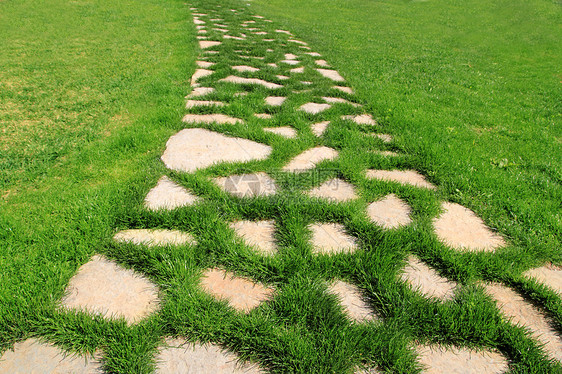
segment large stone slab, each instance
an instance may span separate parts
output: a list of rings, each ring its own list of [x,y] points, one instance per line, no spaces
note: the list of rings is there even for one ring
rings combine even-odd
[[[309,227],[312,232],[313,253],[322,254],[328,254],[347,253],[354,252],[357,248],[356,239],[347,234],[343,225],[336,223],[317,223],[309,226]]]
[[[64,308],[81,310],[111,318],[122,317],[130,324],[135,323],[145,318],[159,308],[158,287],[141,275],[132,270],[123,268],[101,256],[96,255],[87,263],[81,266],[76,274],[71,278],[66,290],[66,295],[62,300],[61,304]]]
[[[480,218],[472,211],[458,204],[454,203],[444,202],[442,205],[443,213],[432,222],[437,236],[444,243],[450,246],[461,250],[470,251],[493,251],[497,248],[506,244],[503,238],[490,230]]]
[[[256,248],[261,253],[265,255],[272,255],[278,250],[275,241],[275,228],[274,221],[269,220],[261,221],[249,221],[248,220],[231,223],[230,226],[240,237],[242,237],[247,244]]]
[[[525,272],[524,275],[535,279],[539,282],[545,284],[553,290],[558,293],[562,296],[562,267],[551,264],[546,265],[541,267],[531,269]]]
[[[170,138],[166,145],[166,149],[162,157],[163,161],[168,168],[179,171],[192,172],[222,162],[246,162],[254,160],[262,160],[267,158],[271,152],[271,147],[252,141],[245,139],[231,137],[215,132],[203,129],[194,128],[192,129],[185,129]]]
[[[391,194],[378,201],[371,203],[367,208],[367,213],[371,221],[387,229],[391,229],[410,224],[411,220],[410,216],[411,212],[411,208],[403,201],[394,194]]]
[[[281,88],[284,86],[256,78],[245,78],[231,75],[225,78],[218,80],[221,82],[225,82],[238,84],[242,84],[261,85],[269,89],[274,89]]]
[[[195,240],[190,234],[175,230],[160,230],[138,229],[131,229],[118,232],[113,239],[119,242],[130,243],[139,245],[156,246],[175,245],[194,244]]]
[[[277,190],[276,182],[264,172],[257,172],[259,173],[237,175],[233,175],[226,177],[215,178],[214,180],[219,186],[223,190],[239,198],[249,198],[261,196],[267,196],[275,194]]]
[[[369,306],[365,301],[359,288],[349,283],[338,280],[329,286],[328,291],[329,292],[338,296],[341,305],[346,313],[353,321],[358,322],[370,321],[378,319],[377,315],[373,312]]]
[[[418,346],[417,349],[420,362],[425,369],[421,373],[428,374],[441,374],[445,373],[449,374],[498,374],[507,372],[508,368],[508,361],[504,356],[497,352],[488,350],[480,350],[478,351],[465,348],[450,346],[429,345],[431,346]]]
[[[314,197],[327,199],[331,201],[339,202],[352,200],[358,197],[355,191],[355,187],[351,184],[345,181],[338,178],[333,178],[323,183],[319,186],[309,191],[307,195]]]
[[[413,170],[367,170],[366,177],[370,179],[376,179],[380,180],[387,181],[397,182],[401,184],[407,184],[412,185],[416,187],[432,189],[437,189],[434,185],[426,181],[425,177],[417,172]]]
[[[158,182],[156,186],[150,190],[145,199],[145,207],[150,210],[156,211],[161,209],[166,210],[170,210],[181,207],[195,204],[196,202],[200,201],[200,198],[192,194],[171,180],[167,176],[163,176]]]
[[[325,160],[332,160],[338,157],[338,152],[331,148],[323,146],[319,146],[305,151],[294,158],[283,168],[283,171],[298,172],[303,172],[315,168],[318,163]]]
[[[434,297],[443,300],[448,300],[453,298],[457,284],[439,275],[435,270],[431,268],[414,256],[409,256],[408,262],[401,275],[401,279],[412,286],[412,288],[420,292],[429,298]]]

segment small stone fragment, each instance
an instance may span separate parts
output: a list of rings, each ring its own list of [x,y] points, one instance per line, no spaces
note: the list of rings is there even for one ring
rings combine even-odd
[[[442,300],[451,300],[454,296],[454,292],[457,286],[456,282],[449,281],[449,280],[440,276],[435,270],[431,268],[414,256],[410,256],[408,259],[408,263],[401,274],[401,279],[405,282],[409,283],[413,288],[428,297],[435,297]]]
[[[264,255],[272,255],[277,251],[277,247],[275,243],[275,228],[274,221],[240,221],[230,224],[230,226],[239,236],[243,238],[248,245],[255,247]]]
[[[286,97],[274,96],[268,96],[270,97],[266,97],[265,101],[267,105],[274,106],[280,106],[285,102],[287,98]]]
[[[376,179],[380,180],[387,181],[397,182],[401,184],[407,184],[412,185],[416,187],[432,189],[437,189],[434,185],[426,181],[425,177],[413,170],[368,170],[365,176],[369,179]]]
[[[345,80],[337,71],[329,69],[323,69],[320,68],[316,69],[321,75],[334,81],[341,82],[345,81]]]
[[[160,209],[171,210],[176,208],[195,204],[196,202],[200,201],[200,198],[190,193],[184,188],[175,183],[166,176],[163,176],[158,182],[156,186],[150,190],[145,199],[145,206],[147,209],[155,211]]]
[[[182,121],[186,123],[191,123],[196,124],[201,123],[208,124],[212,123],[225,124],[233,124],[244,123],[241,119],[231,117],[221,114],[202,114],[204,115],[196,114],[188,114],[183,117]]]
[[[221,189],[239,198],[250,197],[267,196],[275,194],[277,189],[276,181],[263,172],[251,174],[234,175],[227,177],[223,177],[215,178],[215,181]]]
[[[294,158],[283,169],[283,171],[289,171],[298,173],[315,168],[318,163],[325,160],[331,160],[336,159],[338,155],[337,151],[331,148],[323,146],[319,146],[305,151]]]
[[[254,78],[244,78],[232,75],[227,77],[220,80],[222,82],[226,82],[240,84],[248,84],[261,85],[267,88],[271,89],[275,89],[283,87],[282,85],[277,84],[260,79]]]
[[[309,191],[307,195],[314,197],[327,199],[331,201],[340,202],[352,200],[357,198],[355,191],[355,187],[351,184],[345,181],[338,178],[334,178],[325,182],[319,186]]]
[[[379,319],[364,300],[359,288],[349,283],[337,280],[328,288],[328,292],[337,295],[343,308],[349,317],[354,321],[360,323],[366,321],[376,320]]]
[[[311,129],[314,135],[318,137],[321,137],[326,130],[328,126],[330,123],[330,121],[325,121],[317,123],[311,125]]]
[[[194,244],[195,242],[193,238],[190,234],[175,230],[159,230],[137,229],[130,229],[118,232],[114,237],[114,240],[125,243],[131,243],[140,245],[155,246],[175,245]]]
[[[548,264],[541,267],[530,269],[523,274],[527,277],[535,278],[537,281],[546,285],[556,292],[562,296],[562,267],[557,266],[552,264]]]
[[[368,206],[367,211],[369,218],[375,223],[387,229],[391,229],[410,224],[411,220],[410,216],[411,212],[411,208],[394,194],[390,194],[381,200],[373,202]]]
[[[301,106],[299,109],[300,110],[310,114],[317,114],[322,112],[332,107],[331,106],[330,104],[324,104],[314,103],[310,102],[312,103],[307,103]]]
[[[440,374],[444,373],[457,374],[498,374],[507,372],[508,368],[508,360],[501,354],[491,350],[479,351],[453,346],[446,346],[433,345],[429,346],[417,346],[420,362],[425,368],[422,372],[425,374]]]
[[[267,128],[262,129],[267,132],[269,132],[288,138],[296,138],[297,136],[297,131],[291,127],[287,126],[283,126],[285,127]]]
[[[330,254],[347,253],[355,251],[357,248],[356,240],[347,234],[343,225],[336,223],[328,223],[322,224],[318,223],[310,225],[310,229],[312,232],[313,253],[318,254]]]

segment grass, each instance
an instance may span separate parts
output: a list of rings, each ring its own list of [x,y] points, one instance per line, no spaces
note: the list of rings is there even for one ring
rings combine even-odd
[[[0,351],[27,337],[37,336],[76,352],[101,350],[108,372],[150,372],[156,347],[165,336],[187,336],[188,340],[219,343],[275,372],[329,373],[352,372],[356,365],[376,366],[397,373],[418,372],[412,342],[438,342],[498,349],[511,360],[511,372],[559,372],[562,368],[547,357],[523,329],[506,322],[478,284],[482,280],[500,281],[519,290],[562,326],[562,303],[555,293],[522,277],[522,271],[549,261],[562,265],[560,250],[560,93],[558,4],[538,1],[490,4],[480,0],[464,3],[402,2],[255,0],[251,9],[279,22],[324,55],[347,79],[358,95],[352,96],[330,89],[331,83],[310,71],[282,82],[274,75],[287,73],[290,67],[270,68],[265,64],[282,60],[282,52],[302,53],[297,43],[273,44],[275,53],[266,53],[267,43],[223,42],[218,56],[209,55],[216,73],[200,81],[218,88],[209,98],[230,103],[219,112],[244,119],[248,126],[207,125],[202,127],[271,145],[273,153],[267,160],[242,164],[222,164],[189,174],[167,171],[159,159],[168,137],[186,126],[179,119],[197,51],[188,9],[181,1],[95,1],[69,2],[52,1],[52,8],[20,1],[2,1],[0,25],[9,54],[0,58],[1,178],[0,247]],[[70,276],[95,253],[101,253],[148,276],[162,288],[162,311],[134,326],[57,308]],[[508,246],[494,253],[460,253],[440,243],[432,233],[431,222],[443,200],[459,202],[475,211],[510,241]],[[276,297],[245,316],[202,292],[198,286],[201,271],[216,265],[276,287]],[[463,287],[454,300],[443,303],[421,297],[396,279],[411,252]],[[145,194],[164,173],[203,198],[203,204],[167,212],[148,212],[142,205]],[[350,234],[358,238],[361,249],[352,255],[318,256],[311,253],[309,222],[342,222]],[[256,171],[269,171],[281,187],[277,196],[249,199],[237,199],[220,190],[209,178]],[[350,324],[334,297],[326,293],[326,280],[344,279],[361,287],[382,321],[363,324]],[[364,134],[378,130],[338,119],[342,114],[359,114],[362,110],[342,103],[315,117],[295,110],[301,105],[329,94],[361,102],[395,140],[390,146]],[[191,232],[197,239],[197,246],[149,247],[113,243],[115,230],[130,228],[167,228]],[[241,219],[275,219],[279,254],[263,258],[237,238],[227,223]],[[366,204],[393,192],[413,206],[413,225],[387,232],[367,221]],[[230,65],[245,64],[263,68],[258,74],[236,74],[286,84],[274,95],[291,96],[281,108],[268,108],[262,100],[272,92],[259,87],[243,86],[248,96],[233,96],[241,87],[216,81],[231,74]],[[302,192],[336,175],[357,185],[360,200],[334,205],[302,196]],[[439,186],[438,192],[365,179],[363,172],[367,169],[416,168]],[[294,175],[278,171],[293,157],[316,144],[330,146],[341,152],[338,160],[322,163],[315,171]],[[262,131],[263,126],[285,126],[297,128],[300,137],[291,141]],[[312,136],[310,122],[333,120],[323,138]],[[222,1],[221,17],[228,22],[238,18],[227,9],[243,7],[238,1]],[[387,158],[368,152],[374,149],[395,150],[404,156]],[[237,57],[237,49],[268,57],[264,61]],[[273,113],[273,121],[257,120],[252,113]],[[201,10],[214,8],[216,1],[194,2]],[[259,21],[260,26],[272,31],[279,25]],[[218,109],[198,108],[191,112],[214,112]],[[308,55],[302,59],[310,66],[314,59]],[[311,87],[302,84],[303,79],[315,82]]]

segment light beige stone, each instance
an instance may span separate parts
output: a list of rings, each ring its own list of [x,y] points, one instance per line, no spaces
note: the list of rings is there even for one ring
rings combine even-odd
[[[496,300],[498,307],[505,316],[515,323],[524,326],[530,330],[534,338],[544,345],[544,350],[553,358],[562,362],[562,338],[552,326],[543,313],[513,290],[498,283],[485,284],[486,292]]]
[[[385,143],[388,143],[392,142],[393,139],[391,135],[387,134],[380,134],[372,133],[366,135],[377,138],[381,140]]]
[[[451,281],[439,275],[435,270],[431,268],[414,256],[410,256],[408,259],[408,263],[401,274],[401,279],[405,282],[411,285],[413,289],[418,291],[428,297],[434,297],[443,300],[449,300],[453,298],[455,290],[457,286],[456,282]]]
[[[287,126],[282,127],[270,128],[265,128],[263,129],[264,131],[273,133],[282,136],[286,138],[296,138],[297,136],[297,132],[294,128]]]
[[[311,125],[311,129],[314,135],[318,137],[320,137],[323,135],[327,128],[330,123],[330,121],[324,121],[322,122],[316,123]]]
[[[184,339],[180,338],[168,338],[165,342],[164,346],[160,348],[156,361],[157,362],[156,369],[156,374],[254,374],[263,373],[257,366],[240,362],[235,354],[228,352],[213,344],[208,344],[202,345],[198,343],[191,343]]]
[[[300,64],[300,62],[296,60],[283,60],[279,62],[290,65],[296,65]]]
[[[191,85],[195,87],[196,86],[199,79],[210,75],[213,74],[214,71],[205,69],[197,69],[193,75],[192,76],[191,81]]]
[[[318,66],[325,67],[330,67],[330,66],[327,62],[327,61],[320,59],[318,60],[315,61],[315,62]]]
[[[360,323],[366,321],[370,321],[377,320],[378,318],[365,301],[359,288],[349,283],[338,280],[330,285],[328,292],[337,295],[343,308],[348,316],[354,321]]]
[[[210,106],[225,106],[226,104],[222,102],[217,101],[201,100],[187,100],[186,105],[186,109],[195,108],[193,107]]]
[[[262,160],[267,158],[271,152],[271,147],[245,139],[231,137],[204,129],[195,128],[182,130],[168,140],[164,154],[162,156],[163,161],[168,168],[179,171],[192,172],[222,162],[246,162],[254,160]]]
[[[484,351],[480,350],[478,351],[460,347],[450,346],[428,345],[430,346],[417,346],[420,363],[426,368],[421,373],[428,374],[440,374],[444,373],[451,374],[495,374],[506,373],[509,368],[508,361],[504,356],[497,352],[489,350]]]
[[[234,308],[239,311],[248,312],[257,307],[262,303],[271,298],[274,292],[273,288],[267,287],[253,282],[244,278],[238,277],[231,273],[221,269],[208,269],[203,274],[201,281],[202,288],[216,298],[226,300]]]
[[[381,200],[371,203],[367,209],[367,213],[371,221],[387,229],[391,229],[410,224],[411,220],[410,216],[411,212],[411,208],[403,201],[393,194],[390,194]]]
[[[196,17],[194,17],[194,24],[197,25],[204,25],[205,23],[205,22],[201,20]]]
[[[310,196],[320,198],[324,198],[333,201],[339,202],[352,200],[357,198],[359,196],[356,195],[355,188],[352,184],[338,178],[334,178],[323,183],[319,186],[309,191],[308,194]]]
[[[352,103],[347,100],[342,98],[332,97],[322,97],[322,99],[326,101],[328,103],[338,103],[349,104],[355,106],[359,105],[358,104]]]
[[[219,186],[223,190],[239,198],[249,197],[268,196],[275,194],[277,190],[276,182],[264,172],[260,172],[252,174],[232,175],[228,177],[219,177],[214,180]]]
[[[539,282],[544,284],[562,296],[562,267],[551,264],[546,265],[541,267],[531,269],[525,272],[524,275],[535,279]]]
[[[200,198],[190,193],[184,188],[175,183],[166,176],[163,176],[158,182],[156,186],[150,190],[145,199],[145,207],[150,210],[156,211],[161,209],[170,210],[180,207],[192,205],[200,201]]]
[[[317,114],[322,112],[332,107],[331,106],[330,104],[324,104],[314,103],[310,102],[303,105],[298,109],[300,110],[310,114]]]
[[[197,66],[201,68],[207,68],[211,67],[215,65],[216,64],[208,61],[196,61]]]
[[[274,68],[278,68],[278,65],[274,63],[268,63],[267,66]]]
[[[346,234],[344,226],[337,223],[317,223],[309,226],[309,227],[312,232],[313,253],[320,254],[328,254],[347,253],[354,252],[357,248],[356,239]]]
[[[261,35],[259,36],[268,35],[268,33],[264,31],[259,31],[261,32],[255,32],[255,35]]]
[[[342,116],[342,119],[346,120],[350,120],[360,125],[365,125],[376,126],[377,124],[375,120],[373,119],[371,115],[367,114],[362,114],[364,115],[350,115]]]
[[[199,124],[203,123],[204,124],[216,123],[221,124],[233,124],[244,123],[241,119],[231,117],[221,114],[188,114],[183,117],[182,121],[186,123]]]
[[[298,68],[294,68],[289,70],[291,74],[292,73],[304,73],[305,69],[304,67],[300,67]]]
[[[156,229],[152,230],[146,229],[131,229],[118,232],[114,237],[114,241],[131,243],[140,245],[155,246],[176,245],[193,244],[196,242],[190,234],[175,230],[164,230]]]
[[[314,57],[321,57],[321,54],[320,54],[316,52],[304,52],[307,54]]]
[[[159,308],[158,287],[141,275],[132,270],[123,268],[101,256],[95,255],[89,262],[81,266],[78,271],[70,280],[66,290],[65,295],[61,302],[62,307],[70,309],[77,309],[111,318],[118,318],[122,317],[130,324],[135,323],[145,318]]]
[[[352,94],[354,93],[352,89],[348,87],[342,86],[333,86],[333,88],[348,94]]]
[[[396,157],[400,156],[400,154],[392,151],[382,150],[372,150],[371,153],[384,157]]]
[[[468,251],[493,251],[497,248],[506,244],[503,238],[491,231],[479,217],[472,211],[456,203],[444,202],[442,205],[443,213],[438,217],[433,220],[433,225],[438,238],[444,243],[455,248]]]
[[[291,42],[303,45],[305,45],[306,47],[307,43],[299,40],[293,39],[288,39],[289,42]]]
[[[298,58],[298,56],[294,54],[290,53],[286,53],[284,56],[286,60],[297,60]]]
[[[255,113],[254,116],[261,119],[271,119],[272,117],[272,115],[265,113]]]
[[[227,39],[240,40],[244,40],[246,39],[242,37],[238,37],[229,35],[224,34],[226,35],[223,35],[223,39]]]
[[[271,89],[275,89],[283,87],[282,85],[277,84],[260,79],[254,78],[244,78],[232,75],[227,77],[220,80],[220,81],[225,82],[240,84],[246,84],[261,85],[267,88]]]
[[[304,85],[311,85],[314,83],[310,81],[301,81],[300,83]]]
[[[286,80],[291,79],[287,76],[281,75],[276,75],[276,78],[280,80]]]
[[[200,97],[215,92],[215,89],[210,87],[195,87],[193,90],[186,98]]]
[[[416,187],[432,189],[437,189],[434,185],[426,181],[425,177],[413,170],[368,170],[365,176],[369,179],[377,179],[379,180],[396,182],[402,184],[407,184],[412,185]]]
[[[277,249],[275,241],[275,228],[274,221],[240,221],[230,224],[230,227],[241,237],[242,237],[247,244],[256,248],[264,255],[272,255],[276,253]]]
[[[318,68],[317,71],[323,76],[337,82],[342,82],[346,80],[335,70]]]
[[[226,33],[230,31],[227,29],[219,28],[215,28],[212,30],[218,31],[224,33]]]
[[[323,146],[319,146],[305,151],[294,158],[283,168],[283,171],[297,172],[301,172],[315,168],[317,164],[325,160],[332,160],[338,157],[338,152],[331,148]]]
[[[253,66],[243,65],[240,65],[236,66],[232,66],[233,69],[240,72],[256,72],[260,70],[259,68],[251,67]]]
[[[274,96],[268,96],[270,97],[266,97],[265,100],[266,104],[272,106],[280,106],[285,102],[287,98],[286,97]]]
[[[220,45],[222,43],[218,41],[200,41],[199,44],[201,49],[205,49]]]
[[[197,35],[196,39],[197,38],[199,40],[207,40],[208,38],[207,36],[201,35]],[[205,30],[200,30],[200,32],[204,31]]]
[[[288,31],[284,30],[276,29],[278,30],[274,30],[278,33],[283,33],[288,35],[292,35],[292,33]]]

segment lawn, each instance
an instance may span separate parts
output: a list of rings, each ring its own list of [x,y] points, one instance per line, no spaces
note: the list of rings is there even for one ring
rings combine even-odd
[[[220,12],[226,23],[237,20],[227,7],[264,15],[275,22],[263,27],[288,29],[314,49],[345,77],[357,95],[341,97],[358,101],[395,140],[389,144],[365,135],[373,129],[338,119],[343,115],[360,114],[362,110],[341,103],[316,116],[296,111],[296,107],[332,93],[329,83],[308,72],[288,81],[275,95],[290,96],[280,109],[263,105],[266,88],[245,86],[248,96],[233,96],[241,87],[215,81],[231,74],[230,65],[244,63],[227,43],[218,56],[212,56],[214,75],[200,80],[218,88],[208,99],[230,103],[219,112],[246,120],[247,126],[189,125],[181,121],[198,50],[189,7],[182,1],[50,0],[48,5],[20,0],[0,1],[0,255],[0,352],[29,337],[40,337],[74,352],[102,351],[108,372],[151,372],[157,347],[165,336],[185,336],[194,341],[218,343],[274,372],[333,373],[353,372],[356,366],[374,366],[396,373],[419,372],[412,341],[497,349],[509,359],[512,373],[554,373],[562,370],[523,329],[505,321],[480,285],[481,281],[498,281],[519,291],[553,319],[559,334],[562,330],[562,302],[556,293],[522,276],[523,271],[550,262],[562,266],[562,148],[561,4],[551,1],[402,1],[252,0],[250,7],[237,0],[193,1],[202,11],[223,4]],[[158,313],[134,325],[59,309],[59,303],[70,278],[96,252],[147,275],[161,290],[162,307]],[[274,151],[266,161],[220,165],[190,174],[167,170],[160,160],[167,138],[185,127],[202,127],[270,145]],[[509,243],[495,253],[466,253],[453,250],[436,240],[431,224],[443,200],[469,207]],[[248,314],[236,312],[197,289],[202,269],[219,266],[276,288],[275,298]],[[411,253],[463,287],[451,301],[440,302],[410,290],[397,276]],[[168,212],[147,212],[143,199],[164,173],[202,198],[204,203]],[[352,254],[312,255],[308,225],[315,222],[339,222],[358,240],[360,250]],[[343,279],[362,288],[380,320],[363,324],[350,323],[333,295],[326,293],[326,281]],[[268,171],[281,188],[276,196],[240,199],[227,194],[210,181],[214,177]],[[390,193],[395,193],[412,207],[413,225],[387,232],[365,219],[365,205]],[[193,233],[198,244],[175,247],[150,247],[116,243],[111,239],[118,230],[136,228],[175,229]],[[235,236],[227,223],[240,220],[275,220],[278,255],[263,257]],[[417,169],[439,188],[435,191],[365,179],[365,169]],[[290,159],[313,146],[327,146],[339,151],[338,160],[323,162],[317,170],[296,175],[279,171]],[[359,200],[334,204],[305,196],[303,192],[337,176],[357,186]],[[266,112],[276,118],[264,126],[292,125],[300,135],[294,140],[263,132],[264,123],[252,114]],[[263,79],[272,80],[280,72],[265,66],[282,58],[280,53],[256,64]],[[321,139],[311,133],[310,122],[333,121]],[[266,53],[263,42],[243,47],[249,55]],[[374,149],[398,152],[403,156],[388,158],[369,152]],[[284,52],[300,53],[297,45],[284,47]],[[211,113],[217,109],[195,108],[193,113]],[[315,81],[311,93],[301,81]]]

